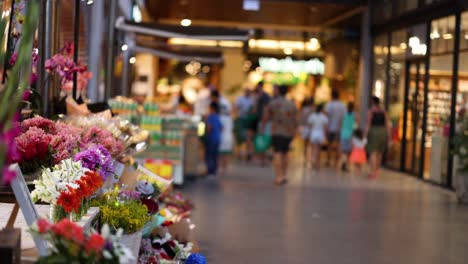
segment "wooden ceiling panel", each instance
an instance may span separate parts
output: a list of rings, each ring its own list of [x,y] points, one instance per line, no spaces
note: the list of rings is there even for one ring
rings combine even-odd
[[[190,18],[195,22],[198,20],[206,21],[237,22],[257,24],[269,24],[291,26],[317,26],[356,6],[357,5],[330,3],[307,1],[261,1],[260,11],[247,11],[243,10],[243,0],[174,0],[170,1],[166,0],[153,0],[151,1],[146,1],[147,9],[156,21],[163,21],[186,18]]]

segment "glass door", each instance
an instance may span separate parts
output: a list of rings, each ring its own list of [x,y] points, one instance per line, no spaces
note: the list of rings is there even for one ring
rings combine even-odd
[[[423,138],[423,124],[424,102],[424,88],[425,66],[423,61],[417,60],[419,61],[411,61],[407,64],[409,68],[408,75],[406,78],[410,78],[407,82],[408,86],[407,96],[406,119],[406,133],[405,138],[406,142],[404,152],[405,157],[404,166],[405,171],[416,175],[420,175],[420,165],[423,157],[421,154],[421,147]]]

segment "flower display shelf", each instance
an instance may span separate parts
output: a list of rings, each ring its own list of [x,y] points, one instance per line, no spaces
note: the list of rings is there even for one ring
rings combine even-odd
[[[28,226],[21,212],[17,217],[14,226],[22,229],[21,236],[21,250],[35,249],[35,245],[32,237],[30,233],[26,231]],[[88,213],[82,217],[78,224],[86,229],[91,229],[89,228],[94,227],[94,223],[99,213],[99,207],[91,207],[88,211]],[[0,211],[3,214],[0,214],[0,224],[5,225],[12,210],[13,210],[14,204],[4,203],[0,203]],[[39,215],[48,218],[50,210],[50,205],[35,205]]]

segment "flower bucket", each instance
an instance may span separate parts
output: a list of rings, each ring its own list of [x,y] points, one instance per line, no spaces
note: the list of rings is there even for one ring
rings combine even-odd
[[[50,206],[49,217],[51,222],[56,223],[65,218],[71,217],[70,216],[70,214],[66,212],[65,211],[61,206],[51,204]]]
[[[134,261],[131,263],[137,263],[142,237],[142,233],[143,229],[142,229],[138,231],[130,234],[126,234],[122,235],[120,242],[131,251],[134,257]]]

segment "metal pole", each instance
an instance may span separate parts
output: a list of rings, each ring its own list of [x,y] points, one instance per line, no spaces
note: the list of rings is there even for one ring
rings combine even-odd
[[[92,73],[92,77],[93,76],[89,82],[88,89],[88,93],[89,99],[93,102],[101,101],[103,96],[100,92],[99,87],[100,80],[100,76],[101,54],[101,46],[103,35],[103,29],[104,1],[95,1],[93,5],[90,9],[91,25],[93,25],[89,27],[89,36],[88,40],[89,46],[89,56],[88,61],[89,69]]]
[[[453,72],[452,83],[451,100],[450,123],[449,145],[448,152],[447,177],[447,181],[446,183],[448,188],[452,188],[453,180],[454,174],[453,176],[454,156],[449,154],[454,146],[454,143],[456,119],[456,106],[457,100],[458,80],[459,60],[460,38],[461,17],[461,13],[458,11],[456,14],[455,29],[453,57]]]
[[[108,21],[109,19],[108,30],[109,30],[107,38],[107,51],[106,74],[105,93],[104,97],[105,100],[109,99],[114,94],[111,94],[113,76],[114,66],[114,49],[115,51],[114,44],[115,28],[116,6],[116,0],[109,0],[110,4],[109,16]]]
[[[74,62],[77,63],[78,61],[79,39],[80,19],[80,0],[75,0],[74,9],[74,19],[73,17],[74,23],[74,56],[73,54]],[[77,74],[76,71],[73,75],[73,86],[72,95],[74,100],[77,100]]]
[[[130,48],[123,52],[123,59],[122,63],[123,63],[122,71],[121,90],[121,95],[126,96],[128,96],[129,84],[129,80],[130,66],[129,61],[131,52],[133,52],[134,51],[130,51]]]
[[[360,62],[360,114],[361,126],[364,127],[366,120],[369,101],[369,96],[371,93],[371,84],[372,58],[372,40],[370,32],[370,13],[369,8],[363,12],[362,24],[361,29],[361,44],[360,51],[361,55]]]

